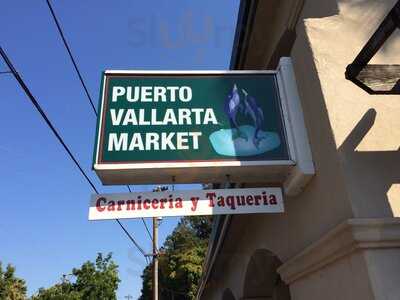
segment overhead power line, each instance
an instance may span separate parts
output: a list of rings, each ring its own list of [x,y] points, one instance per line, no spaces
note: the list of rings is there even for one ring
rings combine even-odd
[[[94,191],[98,194],[96,187],[83,170],[78,162],[72,153],[59,134],[45,113],[20,76],[4,51],[2,47],[0,47],[0,53],[4,60],[7,65],[10,69],[17,81],[28,97],[32,103],[56,137],[60,143],[61,143],[65,150],[73,161],[87,181],[91,186]]]
[[[146,223],[144,218],[141,218],[142,221],[146,229],[148,235],[151,240],[152,240],[152,236],[149,229],[147,224]]]
[[[58,140],[81,173],[92,188],[95,193],[99,195],[99,193],[93,182],[90,179],[84,171],[77,160],[72,153],[69,148],[64,141],[43,110],[40,105],[32,94],[19,74],[15,68],[5,52],[0,45],[0,54],[17,81],[29,99],[41,116]],[[118,219],[115,219],[116,221],[123,230],[128,237],[134,244],[143,255],[147,254],[145,252],[134,239],[129,233]]]
[[[96,116],[98,115],[91,97],[89,92],[79,70],[78,66],[72,54],[72,52],[69,46],[57,17],[55,12],[51,4],[50,0],[46,0],[47,4],[48,7],[52,16],[61,38],[66,49],[68,53],[72,63],[79,78],[82,86],[91,105],[93,109],[93,111]],[[144,225],[147,233],[150,239],[151,240],[152,240],[152,236],[148,227],[144,219],[145,218],[141,218]],[[129,192],[131,192],[129,185],[127,185]]]
[[[153,240],[152,236],[148,227],[147,223],[146,223],[144,218],[141,218],[142,221],[144,226],[145,226],[146,231],[151,241]],[[129,185],[125,186],[128,188],[129,192],[132,192],[130,187]]]
[[[52,15],[57,28],[62,39],[65,47],[68,53],[76,72],[85,91],[86,95],[87,96],[95,114],[97,115],[97,112],[91,97],[85,84],[82,76],[79,70],[65,37],[64,34],[53,9],[49,0],[46,0],[49,9]]]
[[[133,238],[129,233],[118,219],[116,219],[116,220],[122,229],[127,235],[134,244],[143,255],[145,257],[146,257],[146,253],[140,246]]]

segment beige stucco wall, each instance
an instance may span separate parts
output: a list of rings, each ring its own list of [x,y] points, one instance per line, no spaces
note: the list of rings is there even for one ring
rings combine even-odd
[[[305,112],[307,126],[311,136],[315,158],[320,149],[315,148],[317,134],[318,119],[312,106],[321,105],[320,116],[326,115],[337,152],[340,174],[344,180],[344,188],[353,218],[379,218],[399,216],[400,198],[400,189],[395,187],[400,181],[400,149],[400,96],[371,96],[344,78],[344,72],[347,66],[356,56],[396,1],[314,1],[308,0],[305,4],[297,29],[299,37],[293,48],[293,56],[295,69]],[[365,250],[359,252],[358,264],[354,265],[354,256],[333,264],[327,269],[317,271],[312,277],[300,279],[291,285],[293,299],[330,299],[322,296],[324,292],[333,299],[400,299],[400,288],[393,283],[400,275],[398,265],[400,248]],[[400,39],[392,37],[375,57],[371,63],[399,63]],[[311,80],[318,80],[320,88],[315,90],[311,89]],[[305,76],[307,68],[311,68],[318,78]],[[307,64],[304,55],[308,57],[310,53],[312,61]],[[353,282],[356,276],[361,281]],[[330,193],[336,193],[330,188]]]
[[[215,268],[213,286],[205,290],[202,299],[221,299],[224,288],[230,288],[237,299],[241,299],[248,261],[256,249],[267,249],[275,253],[284,264],[293,261],[281,274],[298,272],[298,277],[288,277],[292,299],[298,300],[329,299],[400,299],[400,243],[394,241],[387,244],[379,228],[390,228],[390,237],[400,240],[400,229],[389,224],[391,218],[400,216],[400,96],[370,96],[345,78],[344,73],[347,65],[351,63],[387,13],[395,5],[396,0],[350,0],[346,1],[326,0],[306,0],[296,27],[297,38],[292,50],[292,57],[312,152],[317,174],[299,197],[285,199],[285,215],[270,215],[234,216],[222,250],[224,263]],[[350,230],[346,237],[337,241],[333,237],[339,225],[347,220],[360,218],[378,218],[369,223],[367,232],[361,239],[345,240],[355,232]],[[392,37],[375,59],[373,63],[400,63],[400,39]],[[251,68],[268,65],[268,57],[273,51],[265,47],[265,57],[256,51],[245,60]],[[306,265],[319,253],[327,252],[326,258],[320,257],[321,267],[313,269]],[[285,23],[274,19],[276,32],[283,32]],[[264,20],[260,27],[267,25],[268,20]],[[337,259],[329,261],[334,255],[338,255]],[[276,35],[269,33],[275,40]]]
[[[392,185],[400,182],[400,173],[396,167],[400,162],[400,119],[398,115],[400,108],[400,96],[373,96],[369,95],[344,78],[343,74],[346,67],[355,57],[396,1],[337,1],[337,12],[333,11],[322,17],[314,17],[313,12],[326,5],[326,1],[306,1],[303,13],[304,18],[298,24],[298,30],[309,45],[312,53],[314,66],[319,78],[324,104],[326,108],[334,140],[339,153],[339,158],[344,170],[346,185],[354,215],[358,217],[374,217],[391,216],[398,214],[400,203],[400,197],[399,190],[387,194]],[[392,37],[381,51],[373,58],[373,63],[395,63],[400,61],[400,39]],[[293,52],[296,66],[301,58],[302,47],[295,47]]]
[[[371,287],[369,285],[369,279],[363,255],[361,252],[357,252],[334,263],[310,275],[304,280],[298,280],[291,285],[292,299],[305,299],[342,300],[356,300],[354,299],[370,300],[374,299]]]
[[[399,274],[400,266],[400,251],[398,249],[386,249],[378,251],[372,250],[365,251],[365,257],[367,264],[369,267],[368,272],[373,289],[375,299],[380,299],[395,300],[400,298],[400,291],[399,282],[400,278]]]

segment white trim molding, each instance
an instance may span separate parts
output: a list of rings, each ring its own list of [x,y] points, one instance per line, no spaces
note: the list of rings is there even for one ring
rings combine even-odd
[[[347,256],[358,250],[365,249],[390,248],[400,248],[400,218],[385,218],[381,219],[349,219],[336,227],[319,240],[308,247],[294,257],[285,262],[278,270],[283,280],[288,284],[295,282],[303,277],[315,272],[343,257]]]

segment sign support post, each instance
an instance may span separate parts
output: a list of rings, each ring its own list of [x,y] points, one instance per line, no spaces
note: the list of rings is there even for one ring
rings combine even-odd
[[[157,247],[158,239],[158,222],[157,217],[153,217],[153,300],[158,300],[158,251]]]

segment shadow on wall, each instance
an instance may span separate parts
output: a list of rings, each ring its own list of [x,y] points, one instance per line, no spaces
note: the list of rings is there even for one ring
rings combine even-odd
[[[378,1],[374,0],[352,1],[345,1],[341,0],[342,4],[345,10],[351,11],[355,15],[359,16],[361,22],[367,24],[375,24],[375,26],[371,26],[370,31],[362,32],[358,31],[357,34],[363,34],[361,35],[355,35],[354,38],[358,39],[365,44],[375,31],[398,0],[394,0]],[[399,48],[399,39],[400,33],[397,29],[388,39],[374,56],[371,61],[371,63],[385,63],[385,56],[391,52],[397,53]],[[390,61],[397,64],[400,61],[398,60],[394,62]],[[376,17],[378,14],[380,17]]]
[[[355,205],[353,205],[357,217],[383,217],[381,216],[393,217],[393,212],[387,194],[392,185],[400,182],[400,148],[396,151],[357,151],[356,149],[372,127],[373,127],[376,116],[376,110],[370,109],[364,115],[354,128],[340,147],[339,150],[341,156],[348,165],[348,173],[351,181],[349,187],[352,191],[352,200]]]
[[[357,147],[373,125],[376,113],[373,109],[369,110],[351,132],[344,143],[337,150],[335,144],[323,94],[318,78],[315,75],[315,80],[305,79],[297,75],[297,80],[301,84],[304,79],[303,85],[308,88],[299,90],[301,97],[312,147],[313,156],[317,171],[316,181],[326,186],[322,179],[329,171],[337,169],[336,162],[327,162],[325,157],[331,157],[332,151],[339,153],[339,157],[343,165],[346,188],[350,191],[349,195],[354,217],[393,217],[393,212],[387,194],[393,184],[400,183],[400,172],[396,166],[400,166],[400,151],[356,151]],[[309,4],[316,1],[307,1],[302,19],[327,17],[339,14],[338,1],[324,1],[324,9],[319,5]],[[382,10],[386,8],[380,3],[368,0],[354,3],[346,3],[347,9],[364,11],[367,17],[367,11]],[[316,67],[312,59],[308,59],[309,55],[305,55],[303,59],[297,58],[296,65],[303,69],[311,69],[310,74],[317,74]],[[297,27],[298,34],[306,41],[308,41],[304,25],[300,22]],[[391,45],[386,45],[386,49],[381,49],[384,56],[386,50]],[[310,46],[306,45],[307,52],[312,53]],[[360,39],[368,37],[355,36],[354,38]],[[377,15],[371,12],[369,17]],[[309,101],[312,100],[321,99],[321,101]],[[359,53],[357,48],[354,53]]]
[[[235,298],[231,290],[229,289],[225,289],[224,293],[223,294],[222,300],[235,300]]]
[[[347,187],[349,190],[354,213],[355,217],[365,218],[382,217],[393,217],[395,214],[391,205],[388,193],[392,186],[400,183],[400,148],[393,151],[379,151],[379,147],[374,151],[356,151],[357,148],[373,126],[376,118],[377,112],[371,108],[364,115],[350,133],[342,144],[338,149],[341,159],[345,162]],[[364,17],[363,22],[368,23],[377,23],[376,27],[371,28],[371,33],[366,32],[364,36],[355,36],[354,38],[367,41],[389,11],[395,4],[397,0],[386,1],[387,3],[381,1],[365,0],[366,1],[345,2],[347,10],[351,10]],[[397,49],[399,44],[399,34],[397,29],[397,34],[393,34],[373,58],[378,63],[391,53],[397,53]],[[390,137],[389,132],[384,132],[382,128],[380,134]],[[386,96],[381,96],[383,102]],[[400,128],[393,128],[393,130],[400,130]],[[380,14],[379,18],[375,17]]]
[[[288,239],[291,246],[289,257],[297,253],[308,246],[343,221],[353,217],[352,208],[347,194],[345,180],[342,175],[342,169],[327,107],[325,96],[323,92],[314,56],[306,30],[304,20],[310,18],[323,18],[337,15],[339,11],[337,1],[327,0],[322,3],[315,0],[305,2],[302,15],[296,26],[296,40],[291,53],[302,106],[313,159],[316,170],[316,174],[302,194],[296,199],[287,199],[288,223],[290,227],[302,225],[302,230],[290,232]],[[310,211],[314,212],[313,218],[310,218]],[[281,252],[277,254],[281,257],[285,257]],[[346,80],[343,74],[343,83]]]
[[[299,199],[288,199],[287,204],[289,212],[297,212],[283,216],[292,228],[301,223],[302,227],[281,237],[290,241],[290,250],[284,255],[277,253],[279,257],[290,257],[308,246],[344,220],[354,217],[372,217],[393,216],[387,193],[393,184],[400,183],[400,149],[396,151],[356,151],[357,147],[373,126],[377,112],[372,109],[368,110],[354,128],[341,146],[337,149],[326,104],[320,81],[304,23],[300,20],[296,27],[296,39],[293,49],[282,47],[272,56],[280,58],[288,49],[293,59],[298,86],[317,174]],[[285,300],[290,299],[289,289],[280,279],[276,271],[281,262],[274,254],[267,250],[254,250],[248,265],[243,283],[243,295],[235,295],[240,299],[255,299],[260,298]],[[331,17],[339,14],[338,1],[324,0],[322,6],[318,0],[306,1],[301,19]],[[243,274],[235,274],[235,270],[220,267],[215,269],[214,281],[209,282],[208,289],[211,295],[216,291],[221,295],[220,285],[226,287],[226,277],[232,277],[241,280]],[[226,289],[222,296],[222,300],[231,300],[236,299],[230,290]],[[245,58],[234,66],[239,69],[249,69]],[[254,59],[255,68],[270,64]],[[234,253],[228,253],[229,259],[225,259],[227,265],[234,260]],[[271,290],[280,291],[281,298],[273,298]],[[258,38],[269,39],[264,25],[264,32]],[[318,212],[310,218],[309,210]],[[291,44],[286,41],[280,41],[286,45]],[[346,81],[343,68],[343,82]],[[264,244],[268,242],[268,237],[265,237]],[[356,3],[373,2],[367,0]],[[229,274],[222,271],[229,269]],[[307,72],[305,75],[299,72]]]

